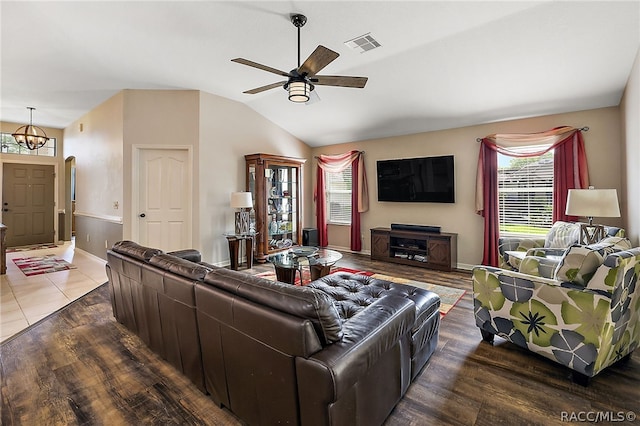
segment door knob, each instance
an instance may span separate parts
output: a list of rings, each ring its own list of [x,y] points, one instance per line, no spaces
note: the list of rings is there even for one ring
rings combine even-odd
[[[142,218],[146,217],[146,214],[144,213],[142,213],[138,215],[140,216],[138,217]]]

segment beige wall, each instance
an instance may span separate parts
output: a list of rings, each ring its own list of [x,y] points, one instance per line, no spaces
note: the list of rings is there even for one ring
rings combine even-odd
[[[49,138],[56,138],[57,148],[56,157],[34,156],[0,153],[0,200],[2,200],[2,195],[3,163],[41,164],[53,165],[56,175],[54,184],[55,198],[55,211],[54,218],[55,236],[59,235],[58,231],[63,224],[58,223],[59,216],[57,212],[64,210],[65,206],[64,198],[65,194],[64,181],[64,159],[63,152],[64,142],[62,129],[58,129],[40,126]],[[20,127],[29,123],[0,122],[0,131],[4,133],[13,133]],[[2,213],[0,208],[0,223],[2,219]]]
[[[105,245],[111,246],[116,240],[122,238],[122,207],[124,203],[123,191],[123,94],[120,92],[74,122],[64,129],[64,158],[75,157],[76,177],[76,247],[103,258],[107,257]],[[113,204],[117,200],[119,208],[115,210]]]
[[[118,201],[121,206],[123,202],[123,186],[122,182],[123,158],[123,96],[121,92],[103,103],[64,129],[65,146],[64,153],[65,158],[74,156],[76,160],[76,213],[80,215],[89,215],[107,218],[117,221],[122,221],[122,211],[113,209],[113,202]]]
[[[198,125],[199,121],[199,91],[159,90],[124,90],[123,94],[124,98],[124,110],[123,145],[124,151],[123,196],[125,201],[123,211],[124,221],[123,238],[136,240],[139,208],[132,192],[137,178],[135,174],[137,169],[135,155],[140,148],[169,148],[190,149],[193,158],[191,178],[193,184],[191,196],[191,247],[199,248],[198,207],[197,184],[198,168],[197,164],[199,139]]]
[[[462,128],[372,140],[312,149],[312,155],[341,153],[354,149],[364,150],[370,197],[370,210],[361,216],[362,222],[363,251],[370,252],[370,229],[376,227],[389,227],[391,223],[403,223],[440,226],[443,232],[458,233],[458,260],[460,268],[468,268],[481,262],[483,239],[483,220],[475,212],[475,177],[479,146],[475,139],[493,133],[522,133],[537,132],[563,125],[579,127],[587,126],[591,129],[584,134],[589,166],[591,184],[599,188],[616,188],[621,196],[621,205],[627,201],[622,191],[622,176],[620,172],[621,152],[620,113],[617,107],[501,122]],[[393,203],[377,201],[376,160],[443,155],[455,155],[456,204],[420,203]],[[349,227],[329,226],[329,245],[337,247],[349,247]],[[607,218],[598,221],[603,224],[622,225],[623,219]],[[312,164],[315,169],[315,160]]]
[[[309,159],[311,149],[299,140],[255,112],[243,104],[210,94],[200,92],[200,135],[199,176],[200,188],[199,192],[200,204],[200,235],[202,246],[203,259],[214,263],[218,263],[229,260],[227,241],[222,234],[234,228],[234,209],[229,208],[230,192],[245,191],[246,170],[244,158],[246,154],[264,153]],[[303,169],[303,186],[306,190],[303,194],[303,221],[309,225],[313,219],[311,210],[312,202],[310,187],[310,168],[307,163]]]
[[[78,178],[78,198],[77,211],[95,220],[81,222],[94,224],[85,233],[93,232],[89,243],[84,233],[77,239],[89,251],[99,256],[104,256],[104,240],[113,237],[113,227],[96,225],[96,220],[122,224],[122,238],[131,239],[135,233],[134,226],[137,216],[132,192],[135,166],[134,153],[138,147],[190,147],[193,157],[192,180],[192,247],[200,250],[206,262],[223,264],[229,260],[229,252],[223,232],[233,230],[233,211],[229,206],[229,193],[244,189],[245,181],[244,155],[261,152],[307,158],[311,155],[309,147],[243,104],[198,91],[124,90],[102,104],[65,129],[65,137],[69,143],[64,156],[75,155]],[[304,206],[311,206],[311,194],[304,193]],[[312,221],[311,211],[303,212],[306,222]],[[305,170],[305,180],[310,180],[310,172]],[[119,207],[116,211],[112,206],[117,200]],[[83,123],[83,132],[78,130]]]
[[[636,247],[640,244],[640,118],[640,50],[639,50],[626,87],[621,104],[623,152],[624,161],[620,163],[624,166],[623,186],[627,196],[626,205],[621,207],[621,213],[626,220],[628,236]]]

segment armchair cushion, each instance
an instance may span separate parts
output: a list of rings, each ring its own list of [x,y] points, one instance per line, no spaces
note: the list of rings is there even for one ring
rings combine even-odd
[[[519,268],[519,272],[525,274],[553,279],[559,261],[555,258],[550,258],[542,256],[533,256],[527,255],[521,262]]]
[[[578,242],[580,229],[579,224],[560,221],[556,221],[552,226],[545,239],[545,248],[566,248]]]
[[[631,245],[630,241],[626,238],[612,237],[608,237],[595,244],[586,246],[574,245],[567,249],[564,255],[560,261],[555,272],[555,279],[562,281],[569,282],[583,286],[586,286],[591,279],[598,268],[603,264],[605,257],[609,254],[630,249]]]
[[[587,246],[573,245],[568,249],[558,265],[555,274],[557,280],[574,283],[582,286],[586,286],[598,267],[603,263],[604,258],[600,251],[594,248]]]

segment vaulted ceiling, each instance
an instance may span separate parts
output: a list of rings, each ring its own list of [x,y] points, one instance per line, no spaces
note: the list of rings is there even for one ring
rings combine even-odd
[[[313,147],[367,139],[459,127],[488,122],[618,105],[640,44],[640,1],[629,1],[509,1],[495,2],[473,1],[317,1],[247,2],[243,1],[35,2],[1,2],[1,121],[27,122],[27,106],[35,106],[34,124],[62,129],[122,89],[173,89],[200,90],[241,102]],[[231,62],[233,58],[241,57],[288,72],[297,66],[297,33],[288,16],[292,13],[304,13],[309,20],[301,31],[302,61],[320,44],[341,54],[320,74],[366,76],[370,79],[364,89],[317,86],[320,101],[308,105],[291,103],[281,87],[250,96],[241,92],[281,80],[280,76]],[[369,32],[382,47],[362,53],[347,47],[344,42]]]

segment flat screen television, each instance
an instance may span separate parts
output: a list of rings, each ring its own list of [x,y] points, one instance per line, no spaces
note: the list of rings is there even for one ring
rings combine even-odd
[[[420,202],[455,203],[454,160],[454,155],[445,156],[384,160],[377,161],[377,173],[378,201],[401,202]]]

